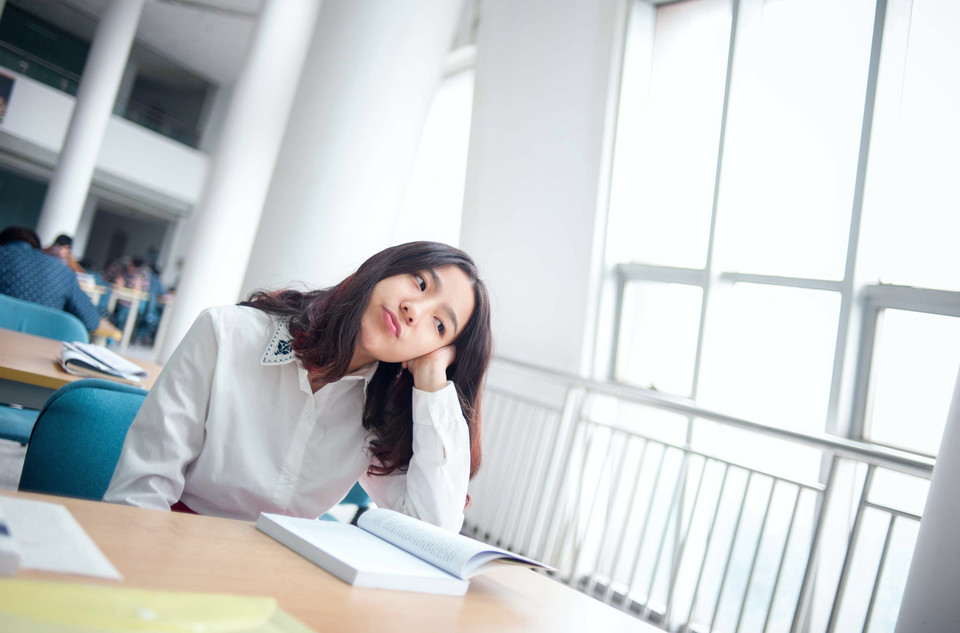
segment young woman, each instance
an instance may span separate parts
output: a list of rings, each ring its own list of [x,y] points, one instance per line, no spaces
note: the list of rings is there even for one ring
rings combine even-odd
[[[205,310],[192,326],[149,393],[127,435],[121,456],[104,500],[160,509],[174,507],[204,514],[251,520],[262,511],[315,518],[337,504],[358,480],[377,505],[391,508],[455,531],[461,527],[469,479],[480,465],[480,400],[482,383],[492,350],[489,296],[472,260],[460,250],[433,242],[413,242],[384,250],[367,260],[355,273],[333,288],[313,291],[257,292],[243,304]]]

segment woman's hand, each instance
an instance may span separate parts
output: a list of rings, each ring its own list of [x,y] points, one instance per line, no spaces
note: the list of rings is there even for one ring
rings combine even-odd
[[[456,356],[455,346],[448,345],[423,356],[402,363],[403,368],[408,369],[414,378],[414,386],[421,391],[436,392],[447,385],[446,369],[453,363]]]

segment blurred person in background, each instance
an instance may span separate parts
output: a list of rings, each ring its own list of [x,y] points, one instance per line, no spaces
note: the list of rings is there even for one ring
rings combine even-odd
[[[65,234],[61,234],[55,239],[54,243],[42,250],[43,252],[58,258],[68,267],[76,273],[84,273],[85,269],[77,262],[72,253],[72,247],[73,239]]]
[[[101,317],[98,310],[79,286],[75,273],[59,259],[41,251],[39,238],[31,228],[14,226],[0,231],[0,293],[19,299],[70,313],[77,317],[89,331],[103,329],[111,331],[116,329]]]

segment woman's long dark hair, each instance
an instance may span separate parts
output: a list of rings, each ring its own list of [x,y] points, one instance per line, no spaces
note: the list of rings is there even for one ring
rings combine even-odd
[[[473,284],[475,303],[473,314],[455,341],[456,359],[447,370],[447,376],[455,385],[463,413],[468,425],[471,459],[470,476],[475,475],[481,463],[481,418],[480,403],[484,378],[492,353],[489,295],[472,259],[463,251],[441,243],[420,241],[408,243],[385,249],[365,261],[356,272],[334,287],[306,292],[289,289],[276,292],[256,291],[242,305],[253,307],[286,320],[293,339],[292,347],[301,364],[328,383],[346,376],[360,333],[362,317],[374,287],[381,280],[400,274],[411,274],[453,265],[461,269]],[[369,466],[368,473],[386,476],[396,470],[406,471],[412,454],[412,375],[398,363],[381,362],[368,386],[362,419],[363,426],[372,433],[371,450],[378,463]]]

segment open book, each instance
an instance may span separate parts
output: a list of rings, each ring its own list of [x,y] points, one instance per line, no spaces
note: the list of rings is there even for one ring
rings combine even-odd
[[[90,377],[119,379],[134,384],[140,384],[141,380],[149,375],[144,369],[104,347],[82,342],[64,342],[61,349],[60,363],[64,370],[71,374]]]
[[[486,571],[495,565],[509,563],[546,569],[550,568],[536,561],[446,530],[388,509],[376,508],[364,512],[358,520],[359,527],[344,523],[296,518],[262,512],[255,526],[260,530],[341,579],[355,586],[403,590],[452,595],[465,595],[470,577]]]

